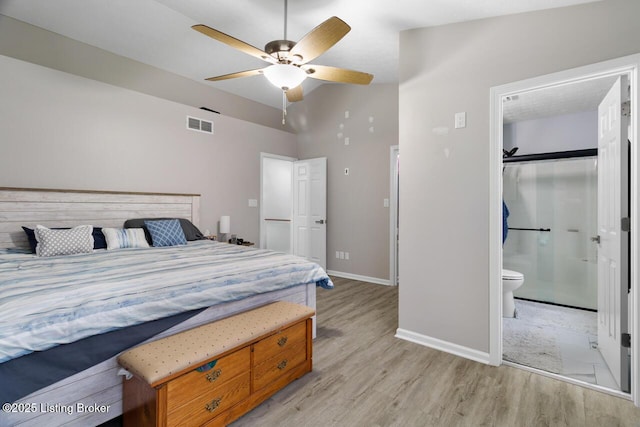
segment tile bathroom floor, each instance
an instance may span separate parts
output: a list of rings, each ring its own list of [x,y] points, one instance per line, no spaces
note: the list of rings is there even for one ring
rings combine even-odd
[[[597,348],[597,336],[568,330],[560,327],[555,330],[549,332],[555,334],[559,349],[562,361],[562,375],[582,381],[616,390],[620,390],[614,379],[600,352]]]
[[[551,342],[555,342],[557,353],[561,361],[561,368],[559,374],[582,381],[616,390],[620,390],[597,347],[597,313],[584,310],[570,308],[535,302],[516,299],[516,306],[518,322],[523,322],[534,327],[548,337]],[[524,363],[534,367],[532,363]],[[512,361],[518,363],[517,359]]]

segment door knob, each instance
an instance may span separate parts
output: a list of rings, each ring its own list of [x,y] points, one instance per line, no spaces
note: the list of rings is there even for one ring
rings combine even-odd
[[[321,220],[316,220],[315,223],[319,224],[323,224],[325,223],[324,219],[319,219]]]
[[[591,241],[595,242],[595,243],[599,244],[601,243],[601,239],[600,235],[598,235],[594,237],[591,237]]]

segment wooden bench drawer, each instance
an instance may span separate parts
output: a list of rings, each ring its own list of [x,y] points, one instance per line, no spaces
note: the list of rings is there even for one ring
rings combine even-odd
[[[194,394],[196,398],[184,405],[168,413],[167,418],[167,427],[182,426],[199,426],[221,414],[226,410],[249,396],[250,392],[250,372],[245,372],[221,385],[214,390],[198,395]]]
[[[306,335],[307,331],[305,322],[301,322],[284,330],[283,330],[267,338],[262,340],[254,345],[254,363],[259,364],[292,347],[294,347],[306,341]]]
[[[264,401],[291,382],[312,370],[312,316],[316,313],[312,308],[285,301],[279,301],[140,345],[118,355],[119,364],[133,374],[132,378],[123,380],[123,426],[128,427],[185,427],[226,426]],[[206,364],[207,370],[202,373],[197,368]]]
[[[219,359],[212,368],[204,372],[199,372],[194,370],[172,381],[167,384],[168,404],[168,411],[170,412],[188,402],[195,396],[206,394],[222,386],[226,382],[243,373],[249,371],[250,367],[250,349],[247,347]]]
[[[282,352],[256,365],[253,372],[254,389],[258,390],[268,385],[279,377],[285,374],[297,366],[306,361],[308,357],[306,343],[304,341],[294,346],[290,346]]]

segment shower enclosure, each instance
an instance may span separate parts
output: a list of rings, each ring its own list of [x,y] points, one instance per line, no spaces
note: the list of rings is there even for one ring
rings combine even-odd
[[[510,212],[508,219],[508,235],[503,247],[503,268],[521,272],[524,276],[524,284],[514,293],[515,297],[593,310],[597,310],[597,245],[592,239],[597,234],[597,157],[563,158],[551,160],[520,160],[515,157],[505,161],[503,179],[503,198]]]

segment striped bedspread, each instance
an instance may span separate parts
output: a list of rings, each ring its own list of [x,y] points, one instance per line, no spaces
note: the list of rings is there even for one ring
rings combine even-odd
[[[0,363],[37,350],[42,350],[90,336],[187,311],[289,287],[312,283],[328,288],[334,287],[325,271],[318,265],[301,258],[276,252],[208,241],[194,241],[185,246],[142,249],[127,249],[112,251],[100,250],[90,254],[42,258],[33,255],[0,251]]]

